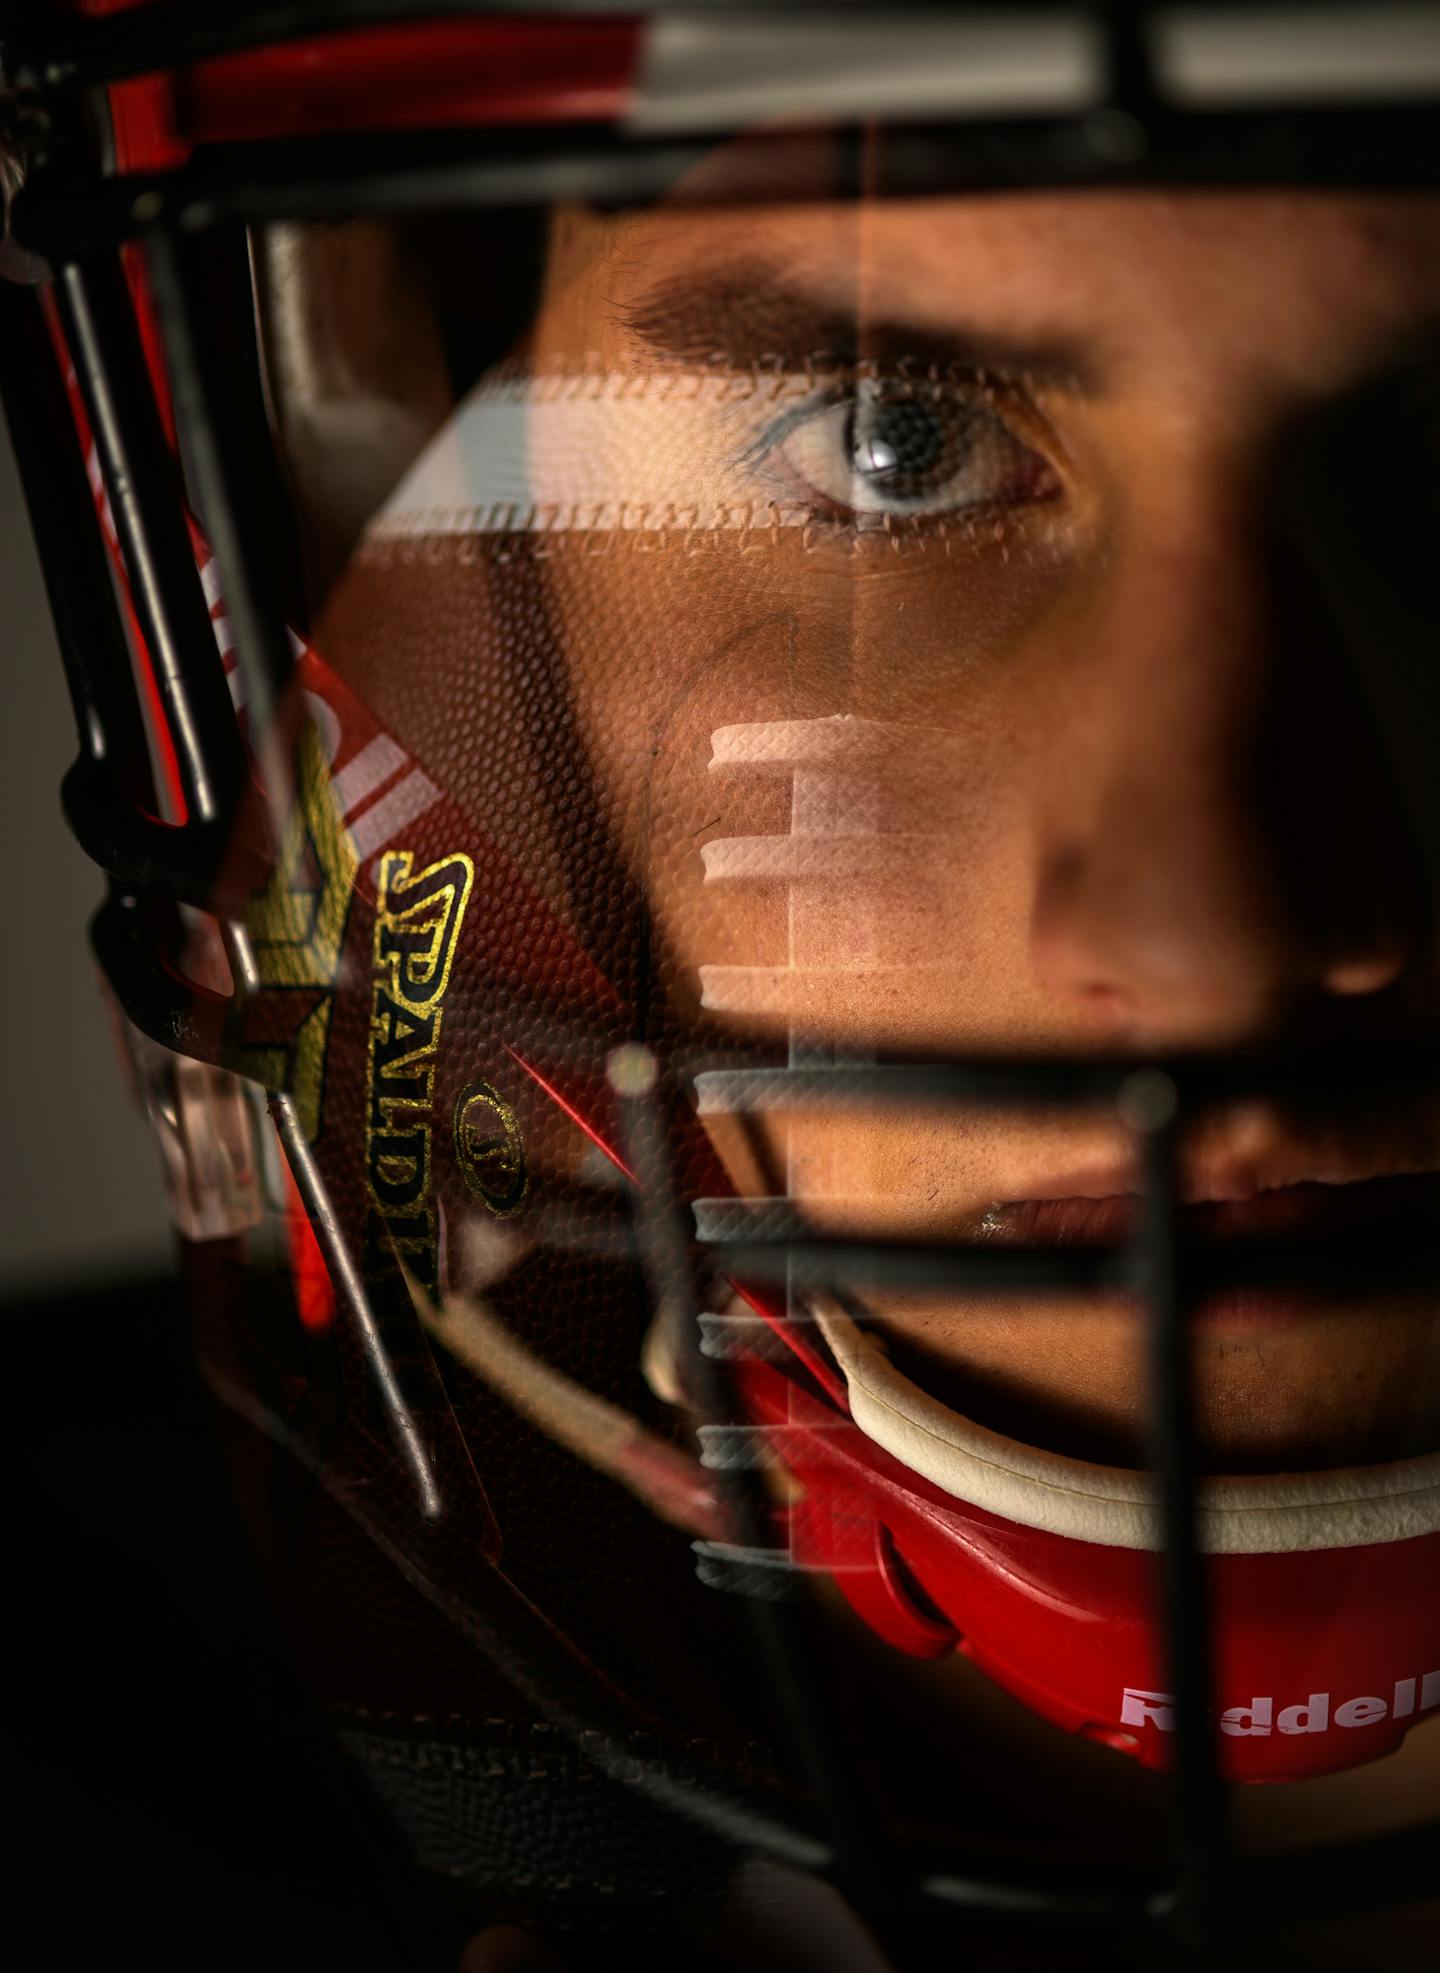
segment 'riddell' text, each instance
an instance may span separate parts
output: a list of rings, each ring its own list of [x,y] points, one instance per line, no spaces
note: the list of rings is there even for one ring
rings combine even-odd
[[[1229,1706],[1218,1717],[1221,1732],[1238,1737],[1270,1735],[1274,1731],[1287,1735],[1325,1732],[1333,1728],[1352,1729],[1374,1725],[1387,1718],[1399,1719],[1440,1706],[1440,1672],[1437,1668],[1418,1681],[1414,1676],[1395,1681],[1391,1698],[1361,1695],[1332,1706],[1332,1695],[1327,1692],[1310,1693],[1305,1700],[1284,1706],[1277,1714],[1272,1696],[1257,1696],[1245,1704]],[[1134,1727],[1154,1726],[1165,1733],[1177,1728],[1173,1695],[1124,1687],[1121,1714],[1122,1724]]]

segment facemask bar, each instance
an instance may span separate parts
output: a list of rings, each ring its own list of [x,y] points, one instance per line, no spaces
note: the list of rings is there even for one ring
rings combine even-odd
[[[250,743],[273,815],[284,816],[290,774],[276,709],[294,667],[276,582],[253,523],[254,438],[237,419],[205,344],[197,262],[186,241],[218,224],[548,201],[574,195],[628,202],[654,197],[710,152],[710,143],[583,129],[566,137],[438,132],[217,146],[173,173],[105,178],[55,141],[18,202],[16,238],[52,262],[59,315],[82,388],[138,614],[178,753],[185,819],[177,826],[137,811],[149,784],[136,706],[112,685],[130,666],[83,478],[35,299],[13,291],[6,299],[5,391],[75,701],[82,756],[67,781],[66,814],[113,884],[93,931],[101,962],[129,1018],[163,1044],[233,1069],[234,1003],[179,979],[156,954],[155,914],[172,934],[176,899],[214,909],[219,851],[231,839],[249,776],[118,258],[120,241],[141,238],[159,306],[188,461],[221,568],[250,710]],[[1214,1940],[1274,1918],[1303,1895],[1308,1912],[1369,1908],[1412,1892],[1440,1825],[1257,1867],[1231,1855],[1209,1721],[1209,1633],[1196,1527],[1196,1460],[1185,1342],[1185,1307],[1198,1286],[1176,1244],[1175,1146],[1188,1106],[1276,1076],[1202,1065],[970,1064],[759,1072],[763,1075],[868,1078],[867,1101],[938,1100],[1112,1102],[1141,1149],[1145,1181],[1140,1227],[1123,1258],[751,1238],[719,1243],[711,1258],[725,1274],[844,1283],[855,1276],[960,1286],[1089,1285],[1103,1266],[1142,1288],[1152,1310],[1154,1417],[1165,1535],[1164,1620],[1176,1707],[1177,1874],[1163,1883],[887,1858],[857,1810],[834,1733],[805,1684],[790,1611],[767,1602],[762,1648],[829,1827],[821,1837],[717,1792],[677,1788],[676,1804],[729,1836],[833,1876],[861,1910],[899,1922],[958,1909]],[[1254,182],[1432,185],[1440,181],[1431,103],[1299,106],[1277,115],[1174,107],[1157,85],[1142,13],[1117,8],[1102,39],[1103,94],[1085,115],[903,128],[888,135],[880,178],[867,166],[867,197],[956,186]],[[165,6],[57,25],[12,51],[11,83],[54,113],[57,139],[80,90],[328,29],[407,16],[401,5],[312,5],[220,13]],[[700,1317],[682,1205],[656,1116],[654,1077],[635,1055],[614,1072],[639,1185],[636,1225],[652,1269]],[[288,1095],[274,1092],[271,1107],[338,1285],[363,1331],[366,1293],[304,1152]],[[1408,1060],[1294,1066],[1297,1088],[1352,1075],[1373,1089],[1431,1069]],[[731,1473],[740,1546],[757,1546],[767,1507],[758,1472]],[[706,1395],[713,1422],[723,1423],[729,1400],[718,1377]],[[243,992],[246,952],[232,932],[230,962]],[[759,1086],[731,1092],[737,1110],[765,1101]],[[422,1447],[414,1466],[422,1513],[428,1512]],[[383,1388],[387,1369],[377,1331],[375,1373]],[[1396,1257],[1414,1280],[1426,1257]],[[390,1411],[404,1448],[403,1402]],[[857,166],[868,135],[851,136]]]

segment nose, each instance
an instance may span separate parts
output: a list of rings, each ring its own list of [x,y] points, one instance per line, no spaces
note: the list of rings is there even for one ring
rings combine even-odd
[[[1116,548],[1079,602],[1050,713],[1037,783],[1038,839],[1030,944],[1036,978],[1068,1018],[1111,1040],[1203,1048],[1266,1035],[1305,998],[1376,995],[1405,971],[1413,943],[1399,895],[1409,860],[1388,803],[1383,770],[1318,619],[1284,599],[1274,570],[1256,566],[1255,538],[1233,507],[1209,529],[1152,522]]]

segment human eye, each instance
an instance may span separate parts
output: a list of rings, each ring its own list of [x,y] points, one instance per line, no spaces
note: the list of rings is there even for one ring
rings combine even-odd
[[[776,418],[750,447],[740,463],[781,476],[791,497],[812,499],[820,519],[861,527],[883,526],[892,516],[922,521],[989,508],[1011,508],[1050,499],[1060,491],[1060,477],[1044,454],[1019,436],[996,403],[985,392],[948,383],[859,378],[836,385]]]

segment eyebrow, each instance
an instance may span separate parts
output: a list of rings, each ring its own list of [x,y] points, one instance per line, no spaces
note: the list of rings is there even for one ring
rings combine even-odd
[[[621,324],[670,363],[711,367],[720,360],[737,369],[766,362],[829,361],[851,366],[867,363],[937,372],[983,372],[1023,378],[1041,387],[1088,396],[1098,391],[1102,379],[1093,353],[1069,338],[1013,338],[960,322],[941,331],[897,318],[862,318],[817,301],[758,263],[732,262],[695,275],[671,276],[617,312]]]

